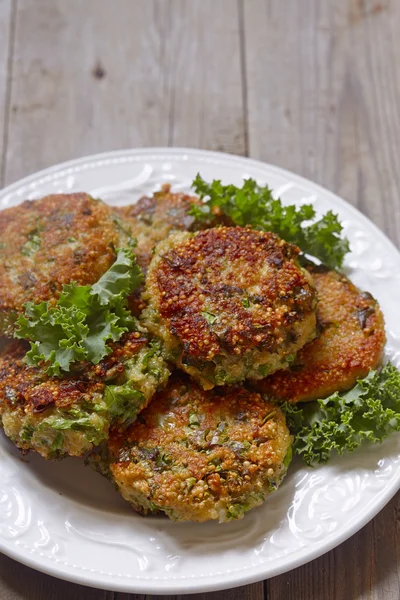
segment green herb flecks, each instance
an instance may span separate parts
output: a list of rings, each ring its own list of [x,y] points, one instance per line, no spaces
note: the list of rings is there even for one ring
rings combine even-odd
[[[143,407],[145,403],[144,394],[132,386],[129,381],[122,385],[112,385],[106,386],[104,397],[105,402],[112,419],[117,419],[126,426],[127,426],[134,421],[138,413]]]
[[[283,463],[286,469],[287,470],[292,460],[293,455],[293,451],[291,446],[290,446],[285,456]]]
[[[269,364],[263,364],[263,365],[259,365],[257,369],[258,373],[260,373],[263,377],[267,377],[271,369]]]
[[[21,440],[25,442],[30,442],[30,441],[35,430],[35,428],[31,425],[27,424],[29,425],[24,426],[21,432]]]
[[[190,491],[194,486],[197,482],[197,479],[193,477],[190,477],[186,479],[187,491],[190,492]]]
[[[243,298],[241,302],[242,302],[242,306],[245,308],[249,308],[250,306],[250,301],[248,297],[247,296]]]
[[[211,313],[206,311],[202,311],[201,313],[202,315],[209,325],[210,325],[214,324],[217,320],[217,316]]]
[[[51,450],[55,452],[63,449],[65,439],[65,435],[68,431],[81,433],[88,443],[96,445],[104,441],[109,425],[109,416],[104,413],[104,408],[99,415],[94,411],[84,410],[80,407],[74,407],[67,410],[57,409],[47,417],[43,418],[36,428],[35,437],[43,436],[42,444],[47,445],[49,442],[49,432],[52,431],[54,436],[51,446]]]
[[[266,414],[263,419],[262,422],[264,424],[269,420],[273,418],[276,414],[276,411],[274,410]]]
[[[205,203],[199,206],[194,204],[191,209],[191,214],[199,221],[207,221],[216,209],[221,211],[232,219],[233,223],[243,227],[249,225],[257,229],[276,233],[288,242],[298,245],[303,253],[316,257],[331,268],[341,267],[344,257],[349,250],[349,243],[347,239],[341,237],[342,227],[337,217],[332,211],[328,211],[322,218],[316,220],[316,212],[312,205],[308,204],[300,206],[290,205],[286,206],[278,199],[274,198],[271,190],[266,186],[260,186],[252,179],[246,180],[241,188],[231,185],[224,185],[218,180],[208,183],[198,174],[192,184],[194,190]]]
[[[55,453],[56,453],[62,449],[64,441],[64,436],[60,430],[55,437],[51,445],[51,451]]]
[[[342,394],[336,393],[325,399],[306,404],[303,408],[286,402],[282,407],[286,415],[288,426],[295,439],[293,446],[295,453],[301,456],[308,465],[326,462],[334,452],[341,454],[355,450],[365,441],[379,443],[391,433],[400,430],[400,372],[389,362],[380,372],[372,371],[349,392]]]
[[[198,415],[192,411],[189,414],[189,427],[193,429],[197,429],[200,425],[200,423]]]
[[[36,251],[40,249],[41,245],[41,238],[36,234],[32,234],[29,238],[29,240],[25,243],[21,249],[21,254],[28,257],[35,253]]]

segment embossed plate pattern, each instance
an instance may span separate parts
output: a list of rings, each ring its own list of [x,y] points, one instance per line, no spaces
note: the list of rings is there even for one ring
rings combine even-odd
[[[393,436],[382,445],[365,447],[362,451],[333,460],[327,466],[311,469],[294,463],[282,486],[263,506],[251,512],[241,521],[225,525],[175,524],[167,520],[152,518],[144,519],[134,514],[106,481],[75,459],[68,459],[57,464],[49,463],[34,455],[23,460],[10,442],[0,435],[0,550],[23,563],[52,575],[83,584],[119,591],[155,594],[203,592],[242,585],[270,577],[294,568],[326,552],[354,533],[376,514],[400,487],[400,436]],[[332,209],[339,214],[352,247],[345,269],[356,284],[372,292],[379,300],[386,318],[388,334],[387,356],[400,367],[400,324],[397,314],[400,303],[400,255],[386,237],[365,217],[345,202],[322,188],[293,174],[259,162],[223,154],[183,149],[146,149],[116,152],[80,159],[45,170],[4,189],[0,194],[0,207],[5,208],[27,199],[58,192],[87,191],[113,204],[125,204],[135,201],[141,194],[155,190],[164,182],[171,182],[175,189],[187,190],[197,171],[209,180],[216,178],[237,184],[249,175],[262,183],[268,183],[285,202],[312,202],[318,211]]]

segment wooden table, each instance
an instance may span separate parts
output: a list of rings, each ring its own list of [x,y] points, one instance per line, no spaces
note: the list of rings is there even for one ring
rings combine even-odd
[[[399,245],[400,241],[400,1],[394,0],[171,0],[0,0],[0,182],[5,185],[46,166],[82,155],[119,148],[147,146],[191,146],[251,156],[290,169],[333,190],[363,211]],[[399,599],[400,521],[400,494],[370,523],[344,544],[314,562],[268,581],[232,591],[197,596],[205,600],[324,600]],[[0,600],[145,600],[140,596],[94,590],[56,580],[18,564],[4,556],[0,558]]]

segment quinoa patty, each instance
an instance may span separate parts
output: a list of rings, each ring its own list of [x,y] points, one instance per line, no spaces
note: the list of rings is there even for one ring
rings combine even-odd
[[[185,375],[176,371],[165,390],[157,394],[149,407],[141,413],[136,423],[123,434],[111,432],[106,451],[98,460],[103,463],[103,470],[114,481],[122,495],[141,515],[164,513],[174,521],[198,521],[217,520],[224,522],[241,518],[248,511],[264,502],[268,494],[277,488],[285,474],[291,458],[291,438],[280,408],[262,400],[259,394],[241,389],[227,388],[205,392]]]
[[[20,448],[26,451],[35,450],[48,459],[60,458],[65,455],[80,456],[107,438],[111,422],[116,427],[125,427],[134,421],[138,412],[146,406],[156,391],[166,384],[169,374],[157,344],[148,344],[147,340],[136,332],[124,335],[119,342],[110,344],[114,352],[97,365],[82,362],[76,365],[74,371],[60,378],[47,376],[44,369],[28,366],[22,361],[29,346],[25,341],[13,341],[0,353],[0,412],[5,433]]]
[[[296,263],[299,249],[271,233],[241,228],[220,227],[194,233],[180,233],[172,235],[158,245],[148,271],[143,299],[149,304],[143,313],[143,321],[151,333],[163,339],[171,360],[191,375],[207,390],[217,385],[231,384],[249,378],[263,378],[266,374],[287,366],[299,349],[316,336],[316,297],[310,275]]]
[[[378,367],[382,359],[385,341],[384,319],[377,303],[368,292],[361,292],[343,274],[321,267],[308,267],[315,283],[319,300],[317,310],[317,317],[321,335],[304,347],[297,355],[289,370],[280,371],[261,381],[254,382],[255,388],[270,397],[291,402],[309,401],[326,397],[337,391],[345,391],[352,388],[360,378],[364,378],[370,370]]]
[[[136,254],[138,263],[145,272],[152,258],[152,252],[155,245],[166,238],[173,231],[193,231],[201,228],[194,217],[190,215],[190,210],[194,205],[198,205],[200,201],[198,197],[182,193],[172,193],[170,184],[165,184],[160,191],[151,196],[145,196],[139,199],[135,204],[116,208],[117,213],[123,221],[129,225],[133,235],[137,240]],[[215,217],[211,223],[216,224],[219,218]]]
[[[152,196],[145,196],[139,199],[136,204],[114,208],[122,221],[128,225],[137,241],[135,252],[139,265],[145,274],[152,258],[154,247],[161,241],[167,238],[171,232],[184,231],[193,231],[216,225],[227,221],[228,217],[215,215],[208,221],[200,223],[190,214],[190,208],[201,203],[198,197],[182,193],[172,193],[170,184],[164,184],[161,190]],[[131,301],[131,308],[136,315],[144,308],[144,304],[140,299],[141,289],[135,292]]]
[[[99,200],[95,200],[85,193],[51,195],[34,201],[26,201],[19,205],[0,211],[0,333],[10,335],[16,318],[23,312],[24,303],[46,301],[56,298],[63,285],[74,281],[82,285],[95,283],[112,264],[116,257],[116,248],[127,246],[129,238],[119,224],[119,220],[113,213],[111,208]]]

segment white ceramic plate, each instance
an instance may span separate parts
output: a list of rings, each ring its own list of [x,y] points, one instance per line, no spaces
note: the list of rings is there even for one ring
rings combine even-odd
[[[136,516],[105,480],[74,458],[51,464],[34,455],[22,459],[10,442],[0,435],[0,550],[18,561],[55,576],[82,584],[119,591],[154,594],[205,592],[247,584],[280,574],[315,558],[339,544],[363,526],[390,500],[400,486],[400,436],[393,436],[381,445],[366,447],[360,451],[332,460],[327,466],[311,469],[295,463],[280,489],[261,507],[252,511],[241,521],[228,524],[175,524],[166,519]],[[164,182],[171,182],[176,190],[187,190],[198,171],[208,180],[215,178],[238,184],[248,176],[270,185],[285,202],[311,202],[319,212],[332,209],[339,214],[353,249],[346,262],[346,271],[356,284],[372,292],[379,299],[386,319],[388,336],[387,355],[400,367],[400,323],[398,317],[400,302],[400,255],[384,235],[365,217],[341,199],[320,187],[291,173],[253,160],[197,150],[175,149],[144,149],[116,152],[80,159],[45,170],[11,186],[0,193],[0,208],[11,206],[25,199],[59,192],[88,191],[113,204],[127,204],[156,189]]]

